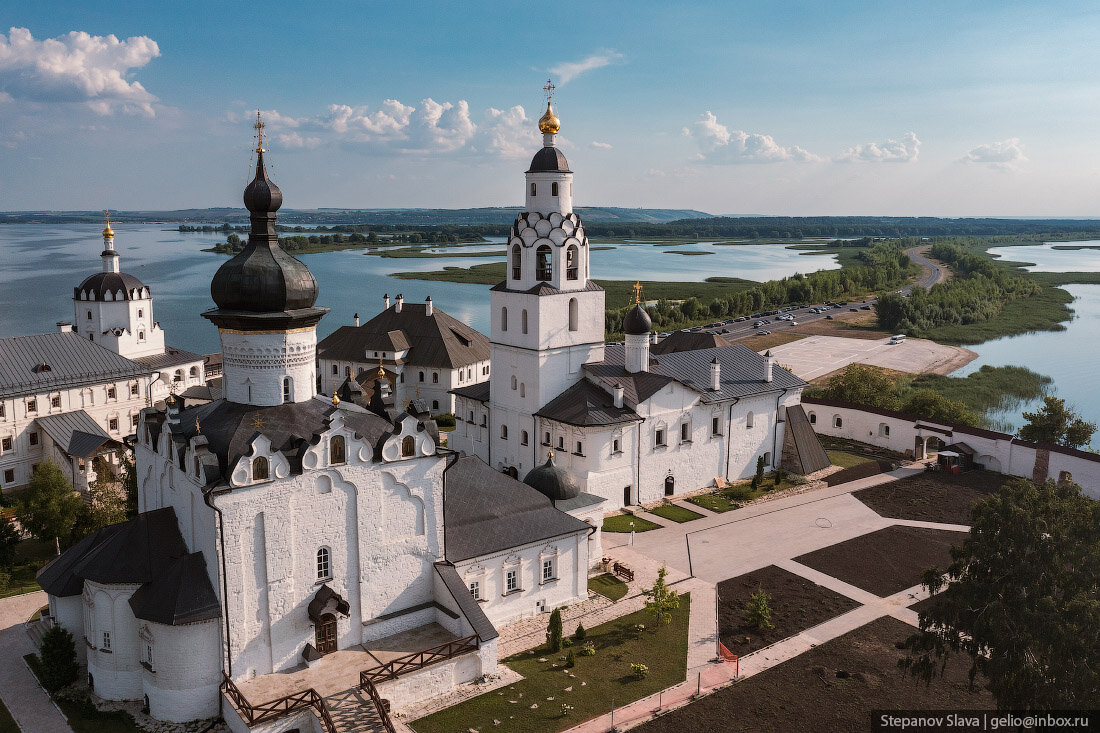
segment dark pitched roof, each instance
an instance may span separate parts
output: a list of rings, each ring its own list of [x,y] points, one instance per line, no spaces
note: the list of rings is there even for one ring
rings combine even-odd
[[[73,567],[73,574],[86,580],[111,584],[147,583],[158,578],[171,563],[187,554],[173,508],[167,507],[140,514],[132,520],[120,524],[115,531],[87,551]]]
[[[820,442],[801,405],[794,405],[785,408],[786,426],[781,456],[781,467],[788,472],[803,475],[815,472],[829,466],[831,462]]]
[[[205,357],[185,350],[167,346],[164,353],[141,357],[135,357],[133,360],[154,370],[196,362],[205,362]]]
[[[561,511],[566,512],[571,512],[583,508],[605,502],[604,498],[588,493],[581,492],[578,496],[570,499],[554,501],[554,506]]]
[[[806,383],[781,367],[774,366],[772,382],[764,382],[765,358],[740,343],[722,347],[664,354],[650,361],[649,372],[630,374],[623,368],[625,353],[623,346],[616,345],[605,348],[605,361],[584,366],[586,373],[610,386],[618,382],[624,387],[626,400],[636,403],[645,400],[671,381],[675,381],[700,393],[700,400],[705,403],[724,401],[772,391],[804,387]],[[720,390],[710,390],[710,367],[716,358],[720,366]]]
[[[492,287],[492,291],[498,291],[520,292],[531,295],[550,295],[568,292],[577,292],[577,290],[564,291],[557,289],[545,282],[540,282],[528,289],[523,291],[515,291],[508,287],[508,281],[504,281]],[[588,280],[580,291],[601,291],[604,289],[592,280]]]
[[[111,436],[107,434],[92,417],[82,409],[77,411],[39,417],[35,421],[62,451],[73,457],[86,458],[94,454],[97,449],[111,440]]]
[[[629,407],[616,408],[611,394],[586,379],[582,379],[564,391],[541,408],[535,415],[571,425],[580,426],[600,426],[642,421],[640,417]]]
[[[107,294],[111,294],[113,300],[133,300],[136,290],[139,298],[144,294],[145,286],[137,277],[121,272],[97,272],[84,279],[81,284],[74,289],[74,300],[106,301]],[[89,298],[83,298],[82,294],[88,294]]]
[[[73,573],[73,567],[81,561],[87,553],[118,531],[122,523],[101,528],[88,535],[39,570],[35,577],[39,584],[49,595],[62,597],[72,596],[82,594],[84,580]]]
[[[555,508],[547,497],[521,482],[493,469],[477,457],[461,457],[444,471],[445,550],[447,561],[456,562],[556,537],[590,529],[589,525]]]
[[[705,332],[676,331],[650,347],[651,354],[657,355],[725,346],[731,343],[721,334]]]
[[[374,351],[397,351],[409,349],[403,360],[408,365],[442,368],[457,368],[488,360],[490,351],[489,340],[485,335],[435,307],[431,316],[426,315],[426,304],[404,303],[399,314],[395,305],[385,310],[359,327],[349,326],[341,327],[318,344],[318,358],[362,362],[372,361]]]
[[[568,162],[565,156],[557,147],[545,146],[534,154],[528,172],[545,172],[549,171],[558,172],[570,172]]]
[[[463,397],[483,402],[488,402],[490,398],[490,385],[489,381],[484,381],[479,383],[453,389],[450,393]]]
[[[448,591],[469,623],[482,642],[487,642],[500,636],[497,631],[482,609],[480,603],[473,598],[468,588],[458,574],[453,564],[442,562],[436,562],[434,567]]]
[[[0,393],[10,396],[38,393],[49,390],[101,383],[108,380],[129,378],[150,374],[153,370],[113,352],[72,332],[57,332],[43,334],[0,339]]]
[[[181,625],[221,618],[220,603],[210,581],[203,554],[197,551],[177,559],[167,566],[158,577],[142,586],[131,596],[129,603],[136,618],[168,625]]]
[[[333,409],[330,399],[318,396],[304,402],[263,407],[220,400],[184,409],[180,414],[180,422],[172,426],[173,438],[181,443],[188,441],[197,434],[195,423],[199,423],[199,431],[207,440],[208,449],[216,455],[222,475],[226,475],[241,456],[248,453],[252,440],[261,433],[270,439],[273,450],[282,451],[290,461],[292,473],[301,472],[300,452],[317,434],[326,430]],[[389,422],[357,405],[344,402],[339,408],[345,424],[373,446],[393,430]]]

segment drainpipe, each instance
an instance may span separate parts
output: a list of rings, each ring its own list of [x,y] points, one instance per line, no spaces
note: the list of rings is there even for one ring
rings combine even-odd
[[[228,605],[228,591],[225,553],[224,520],[222,512],[213,502],[214,492],[213,488],[209,491],[204,493],[204,502],[217,514],[219,535],[219,552],[223,591],[223,611],[225,619],[226,647],[226,662],[227,674],[231,679],[232,675],[230,624]],[[221,713],[224,696],[219,693],[219,713]],[[231,491],[228,487],[225,492]]]
[[[147,387],[147,407],[153,407],[152,389],[153,383],[161,379],[162,373],[158,371],[155,377],[148,382]]]
[[[443,545],[441,549],[442,560],[447,562],[446,551],[446,537],[447,527],[445,519],[446,507],[445,509],[447,478],[447,472],[456,465],[460,457],[459,452],[449,449],[443,449],[453,459],[445,467],[442,473],[442,496],[441,500],[444,517],[443,526]]]
[[[774,462],[778,455],[777,450],[778,431],[779,419],[779,412],[778,412],[781,400],[788,390],[784,389],[777,395],[776,408],[775,412],[776,420],[773,430],[773,449],[772,453],[773,459],[773,465],[779,465]]]
[[[732,420],[733,407],[740,402],[739,398],[735,398],[730,404],[729,409],[729,413],[727,423],[727,441],[726,450],[725,471],[722,477],[728,480],[730,466],[731,454]]]
[[[635,490],[638,498],[638,504],[641,504],[640,468],[642,447],[641,440],[641,426],[644,419],[636,424],[636,443],[635,447],[636,461],[636,467],[634,479]]]

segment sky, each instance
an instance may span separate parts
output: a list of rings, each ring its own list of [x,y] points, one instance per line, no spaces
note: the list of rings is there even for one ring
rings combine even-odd
[[[521,205],[524,169],[541,143],[537,128],[548,77],[556,86],[553,104],[562,124],[558,142],[574,170],[576,205],[698,209],[712,214],[1097,217],[1100,176],[1100,5],[1094,2],[772,2],[562,1],[550,3],[345,1],[240,3],[87,2],[0,0],[0,106],[0,210],[177,209],[241,205],[241,192],[249,177],[255,110],[262,110],[269,134],[267,163],[288,208],[447,208]]]

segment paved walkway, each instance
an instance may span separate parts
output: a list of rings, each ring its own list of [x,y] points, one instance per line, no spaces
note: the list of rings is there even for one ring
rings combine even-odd
[[[0,697],[19,726],[23,733],[70,733],[71,729],[66,719],[41,688],[23,660],[22,656],[36,651],[24,627],[24,623],[40,608],[47,604],[47,595],[42,591],[0,599]]]

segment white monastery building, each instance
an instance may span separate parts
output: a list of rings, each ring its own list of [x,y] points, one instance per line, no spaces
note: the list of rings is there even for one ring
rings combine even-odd
[[[183,721],[223,715],[233,731],[329,730],[326,696],[364,685],[400,709],[497,669],[497,625],[587,598],[588,569],[600,556],[599,523],[604,505],[549,459],[522,483],[479,459],[445,450],[423,398],[390,411],[377,399],[367,407],[315,394],[318,376],[316,325],[328,310],[316,305],[318,287],[308,267],[281,249],[274,225],[283,194],[266,175],[259,119],[256,174],[243,193],[252,228],[246,248],[219,268],[210,285],[215,307],[202,315],[218,328],[223,354],[223,398],[191,406],[177,395],[140,413],[136,449],[140,515],[87,537],[41,571],[38,579],[50,596],[49,617],[79,638],[95,693],[108,699],[143,699],[156,720]],[[426,648],[437,653],[433,664],[415,662]]]
[[[639,298],[624,320],[625,345],[604,344],[604,291],[590,279],[590,248],[581,219],[573,210],[573,172],[555,140],[561,124],[549,105],[539,124],[545,146],[533,156],[525,181],[526,210],[517,216],[508,241],[507,280],[491,288],[491,373],[487,382],[454,389],[457,428],[449,437],[450,448],[477,456],[496,469],[522,477],[554,450],[559,464],[576,476],[582,490],[606,501],[605,509],[648,502],[713,485],[715,477],[744,478],[752,476],[761,456],[768,470],[782,466],[801,474],[829,464],[811,430],[787,430],[789,420],[807,424],[799,404],[804,382],[776,365],[770,353],[761,356],[741,344],[655,355],[650,350],[652,323]]]
[[[154,319],[151,290],[134,276],[121,272],[110,221],[103,231],[102,269],[73,288],[73,322],[61,321],[55,333],[0,339],[0,489],[18,488],[29,483],[34,467],[45,458],[54,460],[78,490],[84,491],[95,477],[91,460],[98,455],[114,463],[123,439],[136,431],[140,411],[171,392],[205,384],[202,356],[164,345],[164,332]]]

